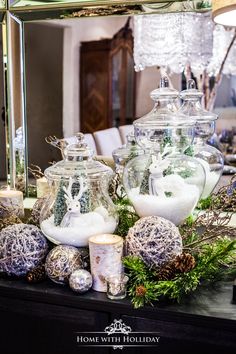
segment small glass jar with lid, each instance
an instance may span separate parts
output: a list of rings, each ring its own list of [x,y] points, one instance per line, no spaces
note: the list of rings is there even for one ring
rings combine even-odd
[[[87,246],[89,237],[97,234],[112,233],[115,231],[118,221],[118,216],[114,205],[108,194],[108,186],[113,173],[112,169],[93,159],[93,150],[88,147],[84,142],[83,134],[77,134],[78,142],[67,146],[64,150],[64,160],[59,162],[45,170],[45,175],[50,186],[50,194],[43,206],[40,217],[40,224],[42,231],[49,240],[56,244],[65,244],[80,247]]]
[[[196,120],[195,136],[192,148],[193,150],[193,156],[199,160],[204,168],[206,176],[206,181],[202,196],[203,200],[211,194],[218,182],[223,172],[224,161],[222,153],[214,147],[207,144],[207,140],[214,134],[215,128],[215,123],[217,119],[217,115],[202,108],[201,100],[204,93],[196,89],[195,80],[188,80],[187,89],[180,93],[183,103],[179,111],[182,114],[184,114]]]
[[[127,143],[113,151],[112,154],[115,164],[116,169],[116,173],[118,173],[121,177],[123,174],[123,170],[128,161],[137,156],[143,155],[144,154],[144,150],[140,148],[140,147],[136,142],[134,134],[134,132],[132,132],[127,135]]]
[[[193,157],[187,156],[182,153],[193,141],[195,125],[195,120],[184,115],[166,110],[158,110],[155,105],[154,109],[149,113],[143,117],[134,121],[135,137],[137,142],[144,150],[149,149],[150,153],[135,158],[128,162],[124,170],[123,181],[126,192],[136,211],[140,217],[147,216],[161,216],[173,222],[174,224],[179,225],[189,216],[196,206],[202,193],[205,183],[205,171],[201,164]]]

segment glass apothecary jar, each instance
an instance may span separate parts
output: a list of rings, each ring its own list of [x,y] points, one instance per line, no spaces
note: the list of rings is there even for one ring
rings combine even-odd
[[[127,134],[127,143],[120,147],[116,149],[112,152],[113,159],[115,163],[116,170],[116,174],[117,172],[121,177],[123,174],[123,170],[128,161],[137,156],[143,155],[144,154],[144,150],[140,148],[140,147],[136,142],[134,134],[134,132]]]
[[[189,80],[187,86],[187,90],[185,90],[180,93],[180,97],[183,99],[183,103],[179,111],[182,114],[184,114],[196,120],[195,136],[192,148],[193,152],[193,156],[199,160],[204,168],[206,176],[206,181],[202,196],[203,200],[211,194],[218,182],[222,174],[224,165],[224,161],[222,153],[214,147],[207,144],[207,140],[214,134],[215,128],[215,123],[217,119],[217,115],[204,109],[201,104],[203,93],[197,89],[194,80]]]
[[[196,206],[202,193],[205,183],[205,172],[203,167],[194,157],[190,157],[183,154],[187,147],[191,145],[194,137],[195,123],[194,119],[179,113],[173,112],[167,109],[159,109],[160,105],[156,103],[156,96],[151,93],[151,97],[154,99],[155,103],[153,110],[146,115],[134,121],[135,137],[137,142],[145,151],[149,150],[149,154],[137,157],[128,162],[124,170],[123,179],[123,183],[127,194],[137,213],[140,217],[147,216],[161,216],[173,222],[174,224],[179,225],[189,216]],[[158,93],[157,100],[160,98]]]
[[[42,231],[49,240],[56,244],[65,244],[79,247],[88,245],[88,241],[89,237],[97,234],[110,233],[114,232],[118,222],[118,218],[115,207],[108,194],[108,186],[113,173],[112,169],[93,159],[93,151],[84,142],[83,134],[77,134],[78,142],[67,146],[64,150],[64,160],[59,162],[45,170],[45,174],[50,186],[50,194],[42,209],[40,217],[40,224]]]
[[[178,91],[170,88],[169,89],[168,78],[163,78],[160,83],[160,88],[155,90],[150,93],[150,97],[154,102],[154,107],[150,112],[133,122],[135,138],[140,147],[146,150],[154,151],[158,152],[163,150],[165,146],[169,146],[173,147],[180,152],[184,151],[192,143],[194,136],[195,120],[177,112],[178,109],[176,101],[178,96]]]
[[[205,183],[205,173],[201,164],[194,158],[179,154],[170,154],[165,157],[165,152],[156,154],[146,155],[140,157],[136,157],[127,164],[124,170],[123,181],[126,192],[139,217],[148,216],[161,216],[171,221],[176,225],[181,224],[192,212],[196,206],[202,193]]]

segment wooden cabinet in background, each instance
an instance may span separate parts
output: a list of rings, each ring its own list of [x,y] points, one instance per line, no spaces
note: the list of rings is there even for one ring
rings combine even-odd
[[[132,31],[129,27],[129,20],[126,24],[112,39],[107,39],[96,41],[82,42],[80,50],[80,122],[81,130],[85,133],[92,133],[95,131],[126,124],[131,124],[135,117],[135,76],[133,56],[133,40]]]

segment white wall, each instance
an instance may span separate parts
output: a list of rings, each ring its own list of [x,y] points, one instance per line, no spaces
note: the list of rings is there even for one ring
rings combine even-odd
[[[105,18],[95,18],[91,19],[85,18],[76,20],[66,21],[66,26],[64,33],[64,65],[63,88],[64,95],[63,104],[63,126],[64,136],[68,137],[73,135],[79,131],[79,120],[80,122],[79,111],[80,92],[79,83],[80,55],[80,49],[81,41],[87,41],[98,40],[106,38],[111,38],[126,22],[127,18],[121,17],[109,17]]]

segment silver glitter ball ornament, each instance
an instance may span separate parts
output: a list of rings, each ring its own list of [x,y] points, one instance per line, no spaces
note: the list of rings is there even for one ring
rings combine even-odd
[[[47,274],[50,279],[56,283],[60,284],[64,284],[68,283],[70,274],[74,271],[78,269],[83,268],[83,262],[81,258],[81,255],[78,249],[72,246],[64,245],[60,245],[53,248],[49,253],[46,259],[45,268]]]
[[[80,293],[84,293],[88,291],[92,286],[92,277],[90,273],[86,270],[82,269],[74,271],[70,276],[69,281],[70,288],[74,291]]]

